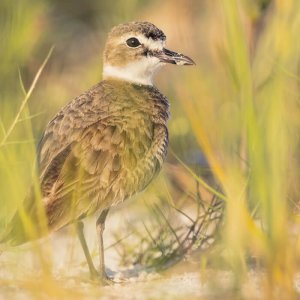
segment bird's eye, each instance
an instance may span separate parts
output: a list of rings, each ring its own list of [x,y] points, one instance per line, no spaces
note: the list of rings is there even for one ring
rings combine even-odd
[[[141,44],[138,39],[133,37],[134,38],[129,38],[126,42],[126,44],[130,47],[135,48],[141,45]]]

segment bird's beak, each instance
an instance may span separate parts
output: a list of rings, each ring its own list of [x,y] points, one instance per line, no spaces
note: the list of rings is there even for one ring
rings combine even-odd
[[[160,51],[156,51],[156,52],[152,54],[156,57],[159,58],[160,61],[164,63],[169,63],[179,65],[195,65],[195,62],[190,58],[189,57],[179,53],[174,52],[170,50],[164,48]]]

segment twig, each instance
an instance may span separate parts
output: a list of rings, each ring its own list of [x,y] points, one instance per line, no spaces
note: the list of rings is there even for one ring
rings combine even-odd
[[[20,118],[18,121],[18,123],[28,120],[32,119],[44,114],[44,112],[40,112],[32,115],[26,116],[28,117]]]
[[[171,225],[167,218],[166,217],[163,212],[158,205],[154,204],[158,212],[161,214],[167,225],[175,237],[179,245],[180,245],[180,241],[174,229]]]
[[[184,216],[190,221],[193,223],[195,222],[193,219],[181,210],[180,209],[175,207],[176,206],[171,206],[171,207]],[[196,214],[199,215],[199,214],[200,213]]]
[[[129,251],[126,245],[126,241],[122,242],[120,246],[123,250],[123,254],[119,256],[123,265],[129,264],[132,265],[138,264],[144,266],[144,268],[159,271],[164,270],[172,266],[184,258],[190,252],[197,249],[206,249],[212,245],[216,240],[214,237],[221,224],[223,208],[226,203],[213,194],[210,201],[204,202],[199,191],[199,186],[197,183],[197,199],[193,199],[193,206],[195,206],[197,215],[193,218],[183,211],[181,205],[170,205],[170,201],[165,200],[167,205],[171,208],[170,215],[165,214],[162,208],[157,204],[147,205],[149,209],[153,214],[154,218],[154,223],[149,227],[145,221],[141,221],[147,234],[147,239],[143,236],[136,235],[139,231],[133,226],[130,227],[135,236],[138,240],[133,252]],[[183,221],[178,224],[179,219],[175,219],[180,215],[187,219],[190,224],[186,226],[186,221]]]
[[[106,247],[105,250],[107,250],[114,247],[120,243],[124,240],[133,235],[133,232],[130,232],[130,233],[123,237],[118,239],[118,240]]]

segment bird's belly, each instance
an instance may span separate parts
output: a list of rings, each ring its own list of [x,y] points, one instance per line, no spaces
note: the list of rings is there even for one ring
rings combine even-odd
[[[157,164],[157,160],[152,162],[149,162],[149,166],[144,166],[140,168],[136,168],[132,170],[124,170],[124,172],[121,172],[118,179],[112,186],[112,191],[115,196],[111,204],[111,205],[115,205],[124,201],[128,198],[139,192],[143,191],[153,179],[160,169],[160,165]]]

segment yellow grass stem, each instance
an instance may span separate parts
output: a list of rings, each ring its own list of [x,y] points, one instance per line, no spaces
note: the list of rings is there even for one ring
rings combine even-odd
[[[18,111],[15,117],[5,134],[1,142],[0,143],[0,147],[4,146],[8,138],[13,131],[20,118],[21,114],[26,106],[27,103],[32,94],[33,91],[42,73],[42,72],[51,56],[52,53],[54,49],[54,46],[52,46],[49,51],[45,59],[40,67],[37,72],[28,91],[29,92],[26,92],[23,84],[21,79],[20,79],[22,90],[26,93],[24,98],[22,101]]]

